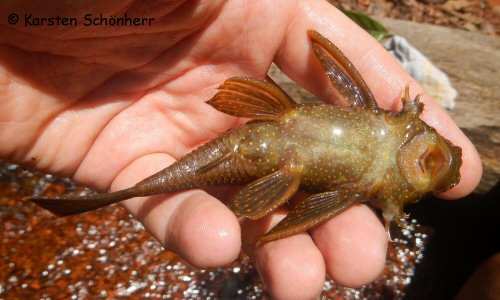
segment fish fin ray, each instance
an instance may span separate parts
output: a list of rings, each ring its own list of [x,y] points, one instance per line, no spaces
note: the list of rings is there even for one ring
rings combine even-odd
[[[313,49],[316,56],[320,61],[327,75],[335,89],[354,107],[361,107],[377,111],[380,109],[371,91],[364,80],[361,76],[358,71],[348,58],[330,41],[325,37],[313,30],[308,30],[309,39],[311,40]]]
[[[261,241],[266,242],[275,240],[290,236],[298,233],[303,232],[333,216],[337,215],[351,206],[356,203],[361,202],[361,196],[346,189],[338,189],[336,190],[312,195],[295,206],[289,214],[267,233],[261,237]]]
[[[227,114],[235,116],[260,120],[276,120],[280,115],[294,107],[296,104],[284,91],[271,81],[260,80],[242,77],[234,77],[228,79],[220,86],[217,94],[211,99],[207,103],[216,109]]]
[[[300,173],[289,167],[284,167],[279,170],[255,181],[246,186],[237,193],[228,207],[238,216],[244,216],[252,220],[258,219],[268,214],[275,209],[283,204],[297,192],[300,184]]]

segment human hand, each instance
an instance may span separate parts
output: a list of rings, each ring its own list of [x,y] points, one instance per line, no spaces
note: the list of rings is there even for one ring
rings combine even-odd
[[[0,157],[32,165],[39,169],[72,177],[77,181],[104,191],[125,188],[165,167],[206,141],[231,128],[241,124],[242,120],[218,112],[205,103],[215,92],[215,88],[230,76],[264,77],[273,61],[290,77],[325,101],[336,102],[331,85],[313,54],[306,33],[307,29],[315,29],[331,40],[348,56],[364,77],[382,108],[400,108],[399,99],[404,86],[410,82],[412,97],[423,91],[376,42],[328,3],[320,1],[247,1],[207,2],[175,1],[149,7],[141,2],[115,3],[108,1],[93,9],[96,14],[149,16],[159,20],[151,27],[115,28],[107,27],[69,28],[0,26],[1,93],[0,112]],[[242,246],[251,257],[272,295],[284,299],[306,299],[319,295],[326,273],[341,285],[358,286],[374,280],[381,272],[385,262],[387,241],[384,228],[374,213],[364,205],[358,205],[306,233],[268,243],[256,248],[252,245],[260,235],[284,216],[284,209],[256,222],[244,221],[240,225],[234,215],[216,198],[200,190],[128,200],[123,203],[167,249],[175,252],[194,266],[204,268],[226,265],[236,258]],[[462,181],[443,197],[456,198],[466,195],[476,186],[481,174],[481,165],[474,147],[442,109],[425,96],[420,99],[426,104],[423,119],[463,150]],[[67,7],[48,1],[42,6],[44,15],[83,16],[90,8]],[[14,11],[43,15],[28,1],[0,4],[4,16]]]

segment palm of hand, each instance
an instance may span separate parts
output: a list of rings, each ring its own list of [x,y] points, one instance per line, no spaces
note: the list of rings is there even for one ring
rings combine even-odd
[[[242,121],[218,112],[204,103],[215,93],[215,87],[230,76],[264,77],[273,59],[298,82],[326,99],[330,98],[331,87],[317,65],[312,64],[305,32],[317,22],[318,16],[337,18],[338,30],[361,35],[328,4],[318,3],[297,5],[288,2],[279,8],[261,2],[242,4],[229,2],[222,5],[185,3],[177,8],[173,18],[163,18],[156,30],[116,36],[112,31],[90,32],[73,32],[70,38],[61,36],[46,47],[44,37],[34,39],[27,45],[14,38],[11,43],[22,50],[3,46],[0,57],[7,68],[2,70],[2,84],[8,100],[0,104],[0,144],[7,145],[0,149],[0,155],[17,161],[34,163],[37,168],[72,176],[78,181],[102,190],[125,188],[171,163],[202,143],[237,125]],[[340,283],[356,286],[373,280],[383,267],[386,243],[384,229],[373,213],[364,206],[355,207],[311,231],[311,236],[306,233],[265,245],[256,249],[252,245],[256,238],[284,214],[278,212],[258,222],[243,222],[241,239],[240,226],[234,215],[217,199],[201,191],[188,191],[182,193],[125,201],[124,205],[169,249],[175,251],[192,264],[199,267],[219,266],[230,262],[238,255],[242,240],[245,250],[250,254],[269,289],[278,298],[310,298],[319,292],[326,272]],[[386,96],[378,99],[397,99],[397,91],[383,91],[375,89],[373,93]],[[409,81],[399,70],[394,77],[393,85],[402,86]],[[394,63],[388,62],[388,69],[397,69]]]
[[[263,76],[272,60],[272,51],[256,54],[249,49],[246,54],[233,52],[243,42],[238,29],[222,38],[216,28],[206,31],[207,21],[217,10],[216,5],[183,21],[176,20],[163,27],[178,26],[187,30],[164,32],[158,35],[143,33],[116,39],[106,37],[105,46],[100,43],[101,35],[90,41],[81,39],[67,40],[63,38],[51,45],[51,51],[34,53],[7,48],[3,57],[12,60],[6,71],[19,75],[19,79],[7,78],[8,72],[3,73],[5,80],[11,80],[6,86],[11,87],[10,99],[16,99],[19,112],[4,110],[3,122],[22,122],[29,119],[27,126],[38,129],[29,136],[17,136],[10,140],[13,149],[29,145],[22,154],[7,151],[2,155],[12,155],[15,160],[27,161],[35,159],[37,167],[64,174],[74,174],[77,180],[95,185],[100,188],[108,188],[112,180],[125,165],[143,154],[155,152],[165,152],[177,158],[185,154],[192,148],[226,130],[234,124],[236,120],[215,112],[202,102],[210,98],[218,84],[230,75],[248,73]],[[101,156],[114,151],[119,154],[102,164]],[[197,18],[204,21],[194,26],[190,23]],[[25,48],[38,47],[36,40]],[[191,11],[193,6],[186,5],[182,10]],[[68,51],[69,56],[61,57],[61,51]],[[224,25],[224,19],[214,23]],[[88,179],[97,175],[101,178]],[[96,47],[87,47],[89,43]]]

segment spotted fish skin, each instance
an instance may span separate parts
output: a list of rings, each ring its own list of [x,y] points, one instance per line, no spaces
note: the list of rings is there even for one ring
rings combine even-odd
[[[341,107],[318,103],[312,104],[297,104],[270,79],[264,80],[236,77],[225,80],[217,94],[206,103],[224,113],[253,120],[216,138],[183,157],[170,166],[127,189],[110,193],[89,196],[67,195],[52,197],[29,197],[37,204],[61,216],[90,211],[128,198],[174,192],[199,187],[246,184],[227,205],[238,216],[255,220],[264,217],[285,203],[299,190],[310,192],[311,196],[293,207],[290,213],[275,227],[260,239],[265,242],[283,238],[306,230],[358,203],[367,203],[382,211],[387,226],[401,216],[404,204],[417,201],[427,194],[441,192],[455,186],[460,179],[461,150],[442,137],[432,128],[418,118],[424,107],[417,99],[410,101],[408,87],[403,98],[403,109],[399,112],[387,111],[379,108],[370,90],[351,62],[332,43],[315,31],[308,31],[313,50],[323,66],[327,76],[340,95],[350,103],[351,107]]]

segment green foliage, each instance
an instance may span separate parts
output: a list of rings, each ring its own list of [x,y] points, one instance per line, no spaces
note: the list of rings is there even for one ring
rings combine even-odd
[[[359,12],[349,10],[342,8],[339,9],[345,14],[352,20],[374,37],[376,40],[381,41],[386,38],[392,36],[383,25],[366,15]]]

